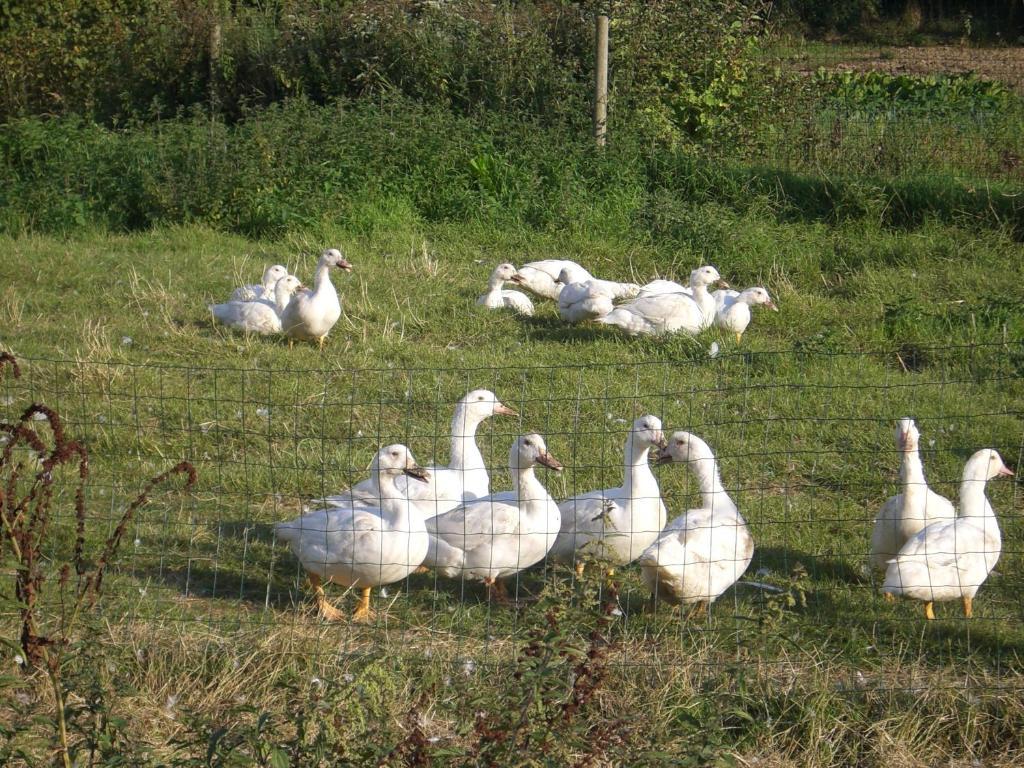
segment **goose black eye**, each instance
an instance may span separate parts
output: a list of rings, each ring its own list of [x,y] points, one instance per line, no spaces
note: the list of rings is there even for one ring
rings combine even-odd
[[[524,440],[524,444],[528,446],[532,446],[533,444],[530,440],[526,440],[525,442]]]

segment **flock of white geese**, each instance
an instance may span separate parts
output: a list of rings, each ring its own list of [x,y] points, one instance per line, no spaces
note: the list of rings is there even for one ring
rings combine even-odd
[[[660,419],[649,414],[634,421],[625,443],[623,484],[555,502],[535,474],[536,465],[562,471],[539,434],[523,434],[510,448],[511,490],[491,494],[487,469],[476,442],[476,428],[491,415],[518,415],[486,390],[473,390],[460,401],[453,417],[449,466],[418,467],[408,447],[397,444],[382,448],[373,459],[370,477],[339,494],[322,499],[323,507],[275,527],[279,537],[289,543],[311,579],[320,615],[334,620],[342,614],[326,600],[323,584],[329,581],[363,590],[354,620],[370,619],[370,589],[401,581],[419,569],[433,569],[447,578],[481,580],[500,599],[507,599],[502,581],[549,558],[577,566],[591,558],[610,569],[636,562],[655,597],[673,604],[690,604],[702,612],[745,573],[755,547],[746,523],[721,481],[716,457],[704,440],[680,430],[666,440]],[[875,519],[869,565],[885,574],[881,591],[889,598],[900,595],[924,601],[927,619],[934,619],[933,602],[961,599],[965,616],[972,616],[972,600],[1002,552],[998,522],[984,492],[988,479],[1012,474],[994,449],[978,450],[964,466],[959,509],[927,487],[918,448],[919,433],[912,419],[904,418],[896,430],[903,491],[886,502]],[[763,286],[731,291],[712,265],[694,269],[686,286],[662,278],[643,285],[598,279],[572,260],[543,260],[517,267],[500,263],[478,304],[532,315],[535,307],[527,294],[502,287],[508,281],[557,302],[560,316],[570,323],[592,321],[620,328],[629,335],[696,334],[714,324],[742,338],[756,305],[777,309]],[[209,306],[215,320],[243,331],[318,342],[320,348],[341,314],[341,302],[329,276],[332,269],[353,269],[338,248],[322,252],[311,290],[279,264],[266,268],[261,284],[238,287],[228,302]],[[659,464],[682,463],[695,474],[702,504],[667,523],[667,512],[648,459],[653,448]]]
[[[714,325],[735,334],[738,343],[751,320],[751,307],[762,306],[778,311],[765,287],[757,286],[741,291],[731,290],[714,266],[701,266],[691,272],[688,286],[660,278],[643,285],[598,279],[575,261],[553,259],[527,263],[518,269],[510,263],[499,264],[492,273],[488,290],[476,302],[490,309],[508,308],[522,315],[534,315],[534,302],[522,291],[504,289],[504,284],[509,281],[541,297],[556,300],[560,316],[570,324],[590,321],[618,328],[631,336],[682,333],[694,335]],[[237,288],[228,301],[208,306],[217,322],[244,332],[287,337],[290,344],[296,340],[316,340],[322,350],[326,337],[341,315],[341,301],[329,275],[333,267],[351,272],[352,266],[337,248],[325,249],[318,262],[313,287],[309,290],[281,264],[267,267],[261,283]],[[709,286],[719,286],[713,293]]]
[[[504,289],[505,282],[510,282],[538,296],[556,301],[560,317],[570,323],[592,322],[615,327],[632,336],[683,333],[695,335],[714,325],[734,333],[738,343],[750,323],[752,307],[760,305],[778,311],[765,287],[757,286],[741,291],[731,290],[715,267],[704,265],[692,271],[687,285],[664,279],[656,279],[644,285],[598,279],[578,263],[567,260],[543,260],[528,263],[519,268],[509,263],[499,264],[492,272],[487,293],[479,297],[478,303],[490,309],[508,308],[521,315],[532,316],[535,312],[533,301],[522,291]],[[709,286],[719,287],[713,293]]]
[[[337,248],[324,250],[318,262],[312,289],[308,289],[282,265],[272,265],[265,270],[261,284],[246,285],[235,289],[229,301],[208,306],[215,320],[227,326],[246,332],[264,335],[284,334],[291,344],[294,340],[316,340],[322,350],[327,335],[341,316],[341,302],[329,275],[332,268],[352,271],[352,266]]]
[[[277,537],[288,543],[309,576],[320,616],[333,621],[344,617],[326,598],[323,585],[330,582],[362,591],[352,620],[371,620],[371,589],[401,581],[416,572],[432,569],[445,578],[482,581],[497,600],[508,600],[502,581],[549,559],[575,565],[578,573],[591,560],[610,570],[636,562],[655,599],[690,607],[691,617],[701,613],[744,574],[754,554],[754,542],[746,522],[722,482],[715,453],[701,438],[681,430],[666,438],[660,419],[648,414],[635,420],[625,439],[623,484],[619,487],[594,490],[557,502],[534,472],[538,464],[557,472],[563,469],[539,434],[524,434],[512,443],[508,459],[513,489],[492,493],[485,463],[475,439],[478,426],[494,415],[518,416],[489,390],[473,390],[459,401],[452,420],[450,464],[421,468],[406,445],[386,445],[374,457],[369,478],[337,494],[320,500],[321,508],[275,526]],[[875,519],[869,564],[885,573],[882,590],[887,597],[899,595],[924,601],[927,619],[934,619],[933,602],[961,599],[965,616],[972,616],[972,600],[1000,556],[1001,541],[997,519],[984,493],[987,480],[1011,473],[995,450],[983,448],[969,459],[963,471],[959,509],[927,487],[919,453],[919,433],[911,418],[898,422],[895,442],[901,454],[902,493],[887,500]],[[656,464],[685,464],[696,478],[702,503],[670,521],[648,458],[653,450]]]

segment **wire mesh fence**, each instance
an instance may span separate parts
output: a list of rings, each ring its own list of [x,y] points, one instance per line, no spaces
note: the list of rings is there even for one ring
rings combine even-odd
[[[977,448],[995,447],[1012,467],[1024,456],[1024,414],[1021,387],[1024,343],[920,349],[929,365],[909,372],[894,351],[849,354],[820,351],[736,354],[624,365],[483,368],[468,370],[396,368],[374,370],[205,367],[34,359],[22,361],[23,377],[0,382],[2,420],[15,421],[30,402],[43,402],[64,415],[65,430],[88,445],[92,473],[86,489],[90,539],[106,536],[146,479],[183,458],[193,462],[200,478],[194,494],[158,496],[132,523],[108,584],[103,610],[113,620],[259,628],[316,621],[302,567],[274,532],[273,524],[307,512],[314,501],[368,477],[368,464],[379,446],[404,442],[423,465],[448,462],[453,408],[466,391],[487,388],[520,415],[489,417],[475,435],[495,492],[510,489],[508,448],[519,435],[536,431],[565,468],[560,474],[541,469],[539,479],[556,500],[624,483],[623,446],[634,418],[651,413],[661,419],[666,437],[681,429],[703,438],[718,457],[724,488],[747,521],[756,548],[742,578],[699,618],[653,597],[634,563],[605,578],[602,568],[583,576],[548,559],[507,579],[512,605],[500,604],[480,582],[419,572],[372,593],[378,616],[365,627],[342,621],[337,632],[354,651],[401,633],[400,653],[494,654],[523,632],[521,606],[547,600],[597,612],[604,599],[625,637],[687,654],[698,645],[732,656],[765,643],[780,614],[813,635],[894,648],[919,638],[924,617],[917,602],[887,603],[880,592],[880,575],[867,568],[872,520],[887,497],[900,492],[900,452],[892,440],[897,419],[914,416],[930,488],[955,501],[964,463]],[[963,618],[958,604],[936,606],[949,636],[1003,664],[1022,653],[1021,501],[1016,483],[992,483],[987,488],[1002,531],[1002,554],[995,571],[979,591],[972,620]],[[697,482],[682,464],[655,469],[669,521],[700,504]],[[55,560],[73,536],[73,482],[58,483]],[[632,651],[621,653],[623,663],[658,663],[658,654]],[[328,598],[350,611],[356,597],[329,585]]]

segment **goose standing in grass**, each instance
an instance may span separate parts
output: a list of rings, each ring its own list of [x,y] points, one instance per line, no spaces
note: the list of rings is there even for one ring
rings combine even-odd
[[[928,488],[919,451],[919,432],[912,418],[903,418],[898,421],[895,436],[896,447],[902,456],[900,471],[902,486],[902,493],[889,498],[883,505],[875,518],[871,541],[870,566],[881,571],[887,570],[889,561],[897,555],[906,542],[920,531],[933,523],[956,518],[954,503]]]
[[[773,311],[779,310],[764,287],[752,287],[740,292],[728,291],[728,295],[735,293],[735,296],[725,295],[720,300],[718,295],[727,293],[723,291],[716,291],[713,295],[716,302],[715,324],[719,327],[735,334],[737,343],[740,343],[743,334],[751,320],[751,308],[758,305],[762,305]]]
[[[623,486],[588,492],[560,502],[561,521],[560,532],[551,550],[551,557],[563,562],[576,561],[577,572],[582,573],[583,560],[579,556],[590,556],[611,567],[628,564],[634,560],[659,536],[666,522],[666,510],[661,498],[659,485],[648,463],[649,450],[653,447],[664,447],[666,443],[660,420],[651,414],[635,419],[625,442],[625,465]]]
[[[489,309],[509,308],[521,315],[530,316],[534,315],[534,305],[528,296],[520,291],[504,290],[503,286],[506,281],[512,281],[517,272],[515,267],[509,263],[502,263],[495,268],[490,277],[488,291],[477,299],[477,303]]]
[[[701,496],[701,507],[689,510],[669,523],[664,532],[639,558],[642,576],[656,600],[664,600],[674,605],[692,604],[690,617],[696,617],[742,576],[750,564],[754,550],[754,543],[744,519],[722,484],[715,455],[705,441],[687,432],[678,431],[671,436],[667,449],[661,450],[656,463],[686,463],[697,479]]]
[[[402,580],[420,566],[428,550],[428,538],[423,517],[414,505],[401,495],[395,485],[396,479],[403,475],[422,481],[429,479],[426,471],[418,467],[409,449],[402,445],[390,445],[380,450],[374,458],[373,467],[380,494],[380,506],[376,509],[353,509],[333,508],[317,510],[290,521],[277,524],[275,530],[279,538],[287,542],[309,575],[319,614],[327,620],[340,620],[344,615],[326,600],[323,584],[329,582],[361,589],[361,598],[352,618],[356,621],[368,621],[374,616],[370,606],[370,592],[373,587],[390,584]]]
[[[557,299],[564,286],[556,280],[561,272],[567,268],[570,272],[573,282],[580,282],[592,278],[589,272],[577,263],[570,260],[560,260],[550,259],[530,262],[517,269],[515,275],[509,280],[539,296],[553,300]]]
[[[304,291],[295,295],[282,314],[282,329],[289,339],[289,346],[295,339],[304,340],[316,340],[321,351],[328,333],[341,316],[341,304],[336,290],[330,278],[329,272],[332,267],[351,272],[352,267],[339,250],[332,248],[324,251],[319,260],[312,291]]]
[[[910,538],[895,557],[889,561],[882,592],[923,600],[926,619],[934,620],[933,602],[961,599],[965,618],[971,618],[973,613],[973,598],[996,564],[1001,554],[1001,534],[995,514],[985,494],[986,481],[999,476],[1014,476],[994,449],[982,449],[974,454],[965,465],[960,491],[960,512],[955,519],[933,523]]]
[[[715,321],[715,301],[706,287],[713,284],[727,285],[714,267],[704,265],[691,273],[689,293],[661,291],[667,287],[663,285],[656,286],[655,292],[647,292],[642,288],[637,298],[616,308],[606,316],[596,319],[600,323],[617,326],[630,335],[656,335],[682,331],[694,335],[708,327]],[[671,281],[656,281],[660,284]]]
[[[262,299],[273,300],[275,296],[274,290],[278,281],[288,275],[287,269],[281,265],[273,265],[266,268],[263,274],[262,283],[258,285],[254,284],[241,286],[235,289],[231,297],[231,301],[253,301]]]
[[[264,335],[280,333],[282,329],[281,316],[296,291],[303,290],[303,286],[296,276],[286,275],[277,281],[274,291],[275,301],[260,299],[245,301],[234,300],[226,303],[210,305],[209,308],[217,322],[239,330]]]
[[[487,419],[496,415],[519,416],[517,412],[500,402],[492,391],[479,389],[468,392],[457,404],[451,422],[450,458],[448,466],[428,466],[429,480],[425,482],[411,482],[402,477],[397,478],[396,486],[401,494],[413,500],[426,519],[448,511],[466,502],[488,495],[490,491],[487,467],[476,441],[477,428]],[[357,484],[348,491],[320,500],[327,505],[343,507],[364,504],[378,493],[374,475]]]
[[[543,438],[535,433],[519,437],[511,447],[509,462],[514,491],[478,499],[426,521],[431,543],[423,564],[450,578],[464,578],[482,581],[500,599],[507,597],[502,580],[543,560],[557,537],[561,518],[558,505],[535,476],[534,468],[538,463],[560,472],[563,466],[548,452]]]

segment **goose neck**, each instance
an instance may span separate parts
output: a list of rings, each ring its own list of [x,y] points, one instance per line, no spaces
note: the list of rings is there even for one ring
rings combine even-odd
[[[330,264],[319,263],[315,277],[313,294],[316,295],[333,287],[330,277]]]
[[[699,459],[691,465],[693,473],[697,479],[702,501],[702,507],[711,509],[722,504],[723,500],[727,500],[729,497],[721,481],[717,461],[713,458]]]
[[[650,446],[636,439],[632,432],[627,439],[625,448],[624,485],[625,496],[628,498],[632,496],[632,491],[649,480],[653,481],[654,477],[649,464],[649,454]]]
[[[391,472],[382,472],[377,475],[377,483],[380,496],[380,510],[382,514],[396,529],[406,531],[412,530],[411,525],[414,515],[419,513],[414,503],[401,492],[396,483],[397,476]],[[411,478],[409,482],[417,482]]]
[[[476,442],[476,433],[481,420],[469,411],[463,402],[459,404],[453,416],[451,426],[451,450],[449,466],[453,469],[461,470],[483,468],[483,459]]]
[[[927,488],[921,459],[918,449],[904,452],[901,467],[901,478],[905,496],[914,495],[925,492]]]
[[[994,518],[994,513],[985,496],[987,481],[984,477],[965,477],[961,483],[960,492],[960,518]]]
[[[537,478],[533,466],[531,465],[518,469],[512,466],[513,482],[513,487],[521,509],[526,510],[530,504],[546,497],[546,491]]]

